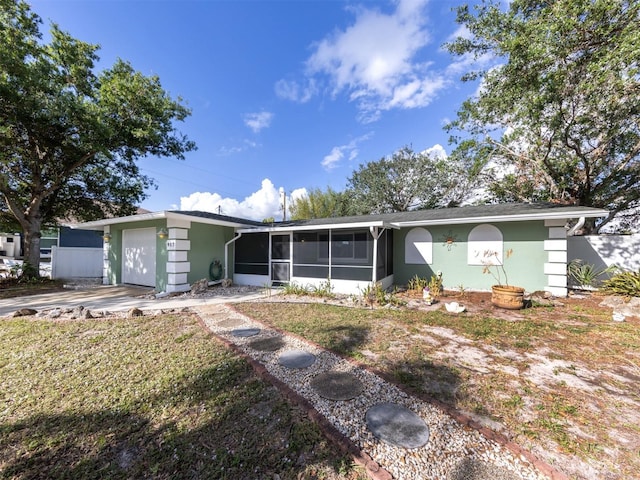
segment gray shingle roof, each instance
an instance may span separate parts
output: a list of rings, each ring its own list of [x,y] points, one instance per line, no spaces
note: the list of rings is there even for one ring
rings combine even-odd
[[[504,204],[483,205],[389,213],[376,215],[368,215],[304,220],[285,222],[277,222],[272,226],[279,227],[291,227],[321,225],[335,225],[351,223],[365,223],[382,222],[396,224],[419,222],[430,223],[440,223],[448,221],[455,223],[468,220],[470,222],[488,219],[495,221],[524,220],[528,217],[534,217],[539,219],[564,217],[568,218],[587,217],[601,217],[607,214],[606,210],[589,207],[543,203],[545,204],[510,203]]]

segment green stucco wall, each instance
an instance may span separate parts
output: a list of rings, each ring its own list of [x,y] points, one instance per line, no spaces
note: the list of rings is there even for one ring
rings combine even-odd
[[[224,266],[224,249],[225,243],[232,239],[234,235],[234,228],[215,225],[192,223],[189,232],[190,250],[188,254],[188,259],[190,263],[190,272],[187,277],[190,284],[204,278],[211,280],[209,276],[209,267],[214,260],[218,260]],[[232,269],[232,261],[230,261],[230,268]],[[229,276],[232,278],[232,271]],[[233,260],[232,255],[229,260]]]
[[[445,288],[450,289],[464,288],[474,290],[489,290],[496,281],[491,275],[483,273],[483,265],[469,265],[467,261],[468,247],[467,240],[469,232],[479,224],[470,224],[466,225],[440,226],[423,227],[432,234],[433,262],[429,265],[405,265],[405,237],[412,228],[404,228],[394,232],[394,282],[398,285],[404,285],[415,275],[428,278],[439,270],[443,273],[443,283]],[[547,255],[544,249],[544,242],[548,237],[548,229],[542,220],[524,222],[492,223],[502,232],[503,238],[504,252],[512,248],[513,252],[510,258],[504,260],[504,265],[508,275],[509,284],[523,287],[528,291],[543,290],[547,283],[547,278],[544,272],[544,264],[547,260]],[[450,245],[446,244],[446,237],[451,237],[456,240]]]
[[[155,227],[157,231],[162,228],[166,228],[166,219],[144,221],[128,223],[119,225],[111,225],[110,228],[111,239],[109,243],[109,254],[108,252],[109,266],[107,272],[108,284],[117,284],[122,283],[122,231],[131,229]],[[156,237],[156,290],[161,291],[167,286],[167,275],[166,270],[167,254],[166,241]]]

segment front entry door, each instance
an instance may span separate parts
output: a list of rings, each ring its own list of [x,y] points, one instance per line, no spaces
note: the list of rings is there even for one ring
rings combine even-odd
[[[291,241],[290,234],[273,234],[271,237],[271,260],[270,264],[271,270],[271,284],[277,286],[282,285],[289,282],[290,278],[291,254]]]

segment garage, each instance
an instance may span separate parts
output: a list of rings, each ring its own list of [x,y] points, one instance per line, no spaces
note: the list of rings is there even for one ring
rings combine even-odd
[[[123,229],[122,244],[122,282],[128,284],[140,285],[144,286],[155,287],[156,283],[156,228]]]

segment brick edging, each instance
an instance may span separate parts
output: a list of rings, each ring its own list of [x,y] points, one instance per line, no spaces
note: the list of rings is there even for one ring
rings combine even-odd
[[[281,391],[289,401],[304,409],[311,420],[318,425],[323,434],[344,453],[350,455],[355,463],[363,467],[368,475],[373,480],[392,480],[393,476],[376,462],[371,457],[337,429],[326,417],[316,410],[310,402],[268,371],[266,367],[240,349],[237,345],[212,331],[202,319],[197,312],[196,317],[201,325],[236,354],[248,362],[259,376],[273,385]],[[234,309],[232,309],[235,313],[241,314]],[[262,322],[257,322],[263,325],[267,328]]]

